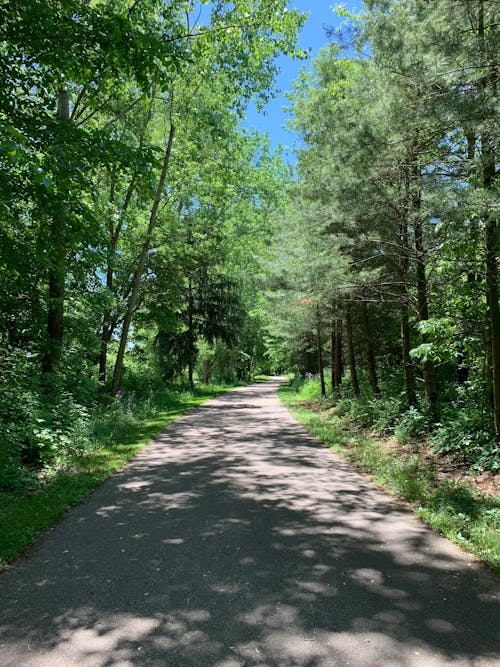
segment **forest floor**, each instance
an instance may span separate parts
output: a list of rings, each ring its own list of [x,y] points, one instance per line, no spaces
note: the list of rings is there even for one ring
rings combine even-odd
[[[0,576],[0,665],[34,667],[101,667],[113,665],[162,665],[166,667],[308,667],[396,665],[411,667],[469,666],[488,667],[499,664],[498,619],[500,612],[500,583],[493,573],[438,534],[322,444],[293,419],[276,396],[278,380],[234,390],[208,402],[171,424],[166,431],[95,491],[87,501],[71,509],[26,558]]]

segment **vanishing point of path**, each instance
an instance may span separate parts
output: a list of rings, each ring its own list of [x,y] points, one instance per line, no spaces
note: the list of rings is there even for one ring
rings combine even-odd
[[[498,580],[445,539],[440,538],[321,445],[291,418],[276,396],[277,381],[236,390],[211,401],[171,425],[167,431],[47,534],[28,558],[0,577],[0,666],[87,667],[148,665],[162,667],[284,667],[484,665],[500,665],[500,589]]]

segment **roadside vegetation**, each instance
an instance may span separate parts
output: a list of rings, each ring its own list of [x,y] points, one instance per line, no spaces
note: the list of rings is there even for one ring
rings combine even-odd
[[[287,7],[286,0],[266,0],[208,3],[201,0],[165,0],[96,2],[31,0],[0,3],[0,359],[0,562],[6,562],[125,461],[178,415],[221,390],[209,383],[230,385],[270,371],[264,343],[266,319],[255,284],[261,270],[258,257],[270,246],[271,222],[279,208],[288,172],[278,153],[271,152],[268,139],[245,127],[243,120],[248,104],[263,105],[271,98],[278,56],[302,57],[296,36],[306,17]]]
[[[64,431],[60,429],[57,433],[46,430],[43,458],[36,466],[17,466],[3,482],[3,488],[0,494],[0,570],[32,544],[39,535],[57,521],[69,507],[83,500],[104,480],[120,468],[173,421],[183,414],[230,387],[200,384],[193,390],[179,385],[159,390],[130,391],[104,405],[95,405],[92,414],[82,408]]]
[[[0,3],[0,505],[7,527],[1,534],[8,559],[53,520],[64,508],[81,498],[175,416],[212,393],[196,385],[246,383],[261,373],[286,373],[319,378],[300,387],[300,401],[310,400],[307,419],[373,474],[418,507],[419,514],[498,568],[498,510],[455,474],[446,478],[439,462],[449,461],[453,470],[494,480],[500,469],[499,103],[500,3],[483,0],[364,0],[359,13],[336,7],[344,22],[340,30],[326,30],[330,42],[300,75],[289,95],[290,128],[299,136],[293,168],[267,137],[244,126],[245,113],[251,103],[263,108],[272,96],[280,56],[304,58],[296,38],[306,18],[285,0],[99,2],[28,0]],[[360,429],[377,434],[373,442]]]
[[[443,457],[438,444],[422,432],[410,434],[407,428],[408,420],[404,415],[392,431],[380,425],[387,407],[382,401],[373,400],[371,424],[367,423],[366,415],[347,408],[350,403],[337,394],[322,398],[320,381],[316,379],[295,379],[280,387],[280,398],[298,421],[327,446],[355,465],[362,471],[369,474],[373,481],[398,498],[407,501],[420,518],[447,537],[489,565],[496,573],[500,575],[500,486],[496,475],[484,472],[475,465],[469,465],[462,459]]]

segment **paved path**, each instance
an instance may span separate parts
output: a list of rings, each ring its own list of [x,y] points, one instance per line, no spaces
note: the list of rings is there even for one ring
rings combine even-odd
[[[283,667],[483,665],[500,665],[500,593],[497,579],[474,563],[446,540],[435,535],[306,433],[280,404],[275,394],[276,381],[236,390],[210,402],[171,425],[166,432],[45,536],[30,558],[0,578],[0,665],[50,667],[152,666],[185,667]]]

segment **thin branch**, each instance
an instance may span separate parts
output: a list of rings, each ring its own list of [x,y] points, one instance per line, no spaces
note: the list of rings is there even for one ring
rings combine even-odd
[[[76,126],[80,126],[88,121],[101,111],[106,108],[106,107],[112,99],[113,96],[111,95],[99,106],[96,109],[83,119],[78,122]]]
[[[108,121],[103,127],[103,130],[107,130],[113,124],[119,120],[131,110],[139,103],[142,98],[142,95],[133,101],[122,110],[113,118]]]

